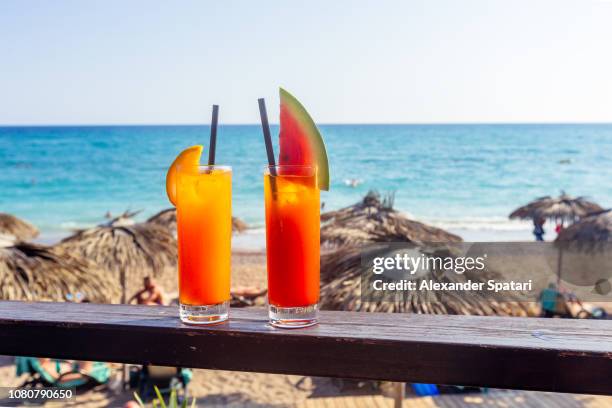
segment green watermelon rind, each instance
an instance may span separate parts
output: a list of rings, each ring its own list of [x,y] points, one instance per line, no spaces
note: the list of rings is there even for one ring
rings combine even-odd
[[[309,114],[302,104],[292,95],[280,86],[280,98],[281,106],[285,106],[291,113],[299,124],[303,131],[308,137],[310,147],[315,153],[317,169],[317,180],[319,189],[328,191],[330,182],[328,158],[324,142],[320,132]]]

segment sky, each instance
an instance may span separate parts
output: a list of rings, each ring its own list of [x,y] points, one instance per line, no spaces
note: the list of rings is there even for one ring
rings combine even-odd
[[[220,123],[258,123],[257,97],[265,97],[272,122],[277,122],[279,85],[298,97],[318,123],[417,123],[612,122],[612,0],[413,0],[205,1],[127,1],[1,0],[0,5],[0,124],[188,124],[209,122],[211,104],[220,104]]]

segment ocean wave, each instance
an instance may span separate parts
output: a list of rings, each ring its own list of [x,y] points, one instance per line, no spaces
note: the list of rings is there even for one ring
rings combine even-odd
[[[515,221],[497,217],[484,217],[480,218],[466,217],[467,218],[453,219],[424,219],[423,222],[430,224],[439,228],[451,230],[473,230],[496,231],[529,231],[534,228],[530,221]]]
[[[510,231],[530,231],[533,227],[531,221],[522,221],[510,220],[500,217],[466,217],[453,219],[425,218],[414,217],[411,213],[402,212],[407,218],[434,226],[440,228],[452,230],[460,229],[475,230]],[[252,224],[253,226],[241,234],[249,234],[256,235],[265,234],[265,225]]]

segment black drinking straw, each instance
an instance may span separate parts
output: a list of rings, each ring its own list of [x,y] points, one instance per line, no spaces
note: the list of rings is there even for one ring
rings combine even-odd
[[[219,105],[213,105],[210,136],[209,152],[208,165],[211,166],[215,164],[216,141],[217,137],[218,113],[219,109]]]
[[[276,170],[274,167],[275,165],[275,159],[272,142],[270,128],[268,120],[267,112],[264,98],[259,98],[258,101],[261,121],[264,138],[269,166],[270,172],[271,175],[275,176]]]

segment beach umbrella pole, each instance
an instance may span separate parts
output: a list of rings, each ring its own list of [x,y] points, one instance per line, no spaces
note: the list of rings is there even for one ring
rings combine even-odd
[[[562,253],[563,249],[561,248],[560,247],[558,252],[557,271],[557,289],[559,289],[561,279],[562,263]]]
[[[393,384],[394,392],[394,408],[402,408],[405,392],[405,383],[401,382],[397,382]]]

